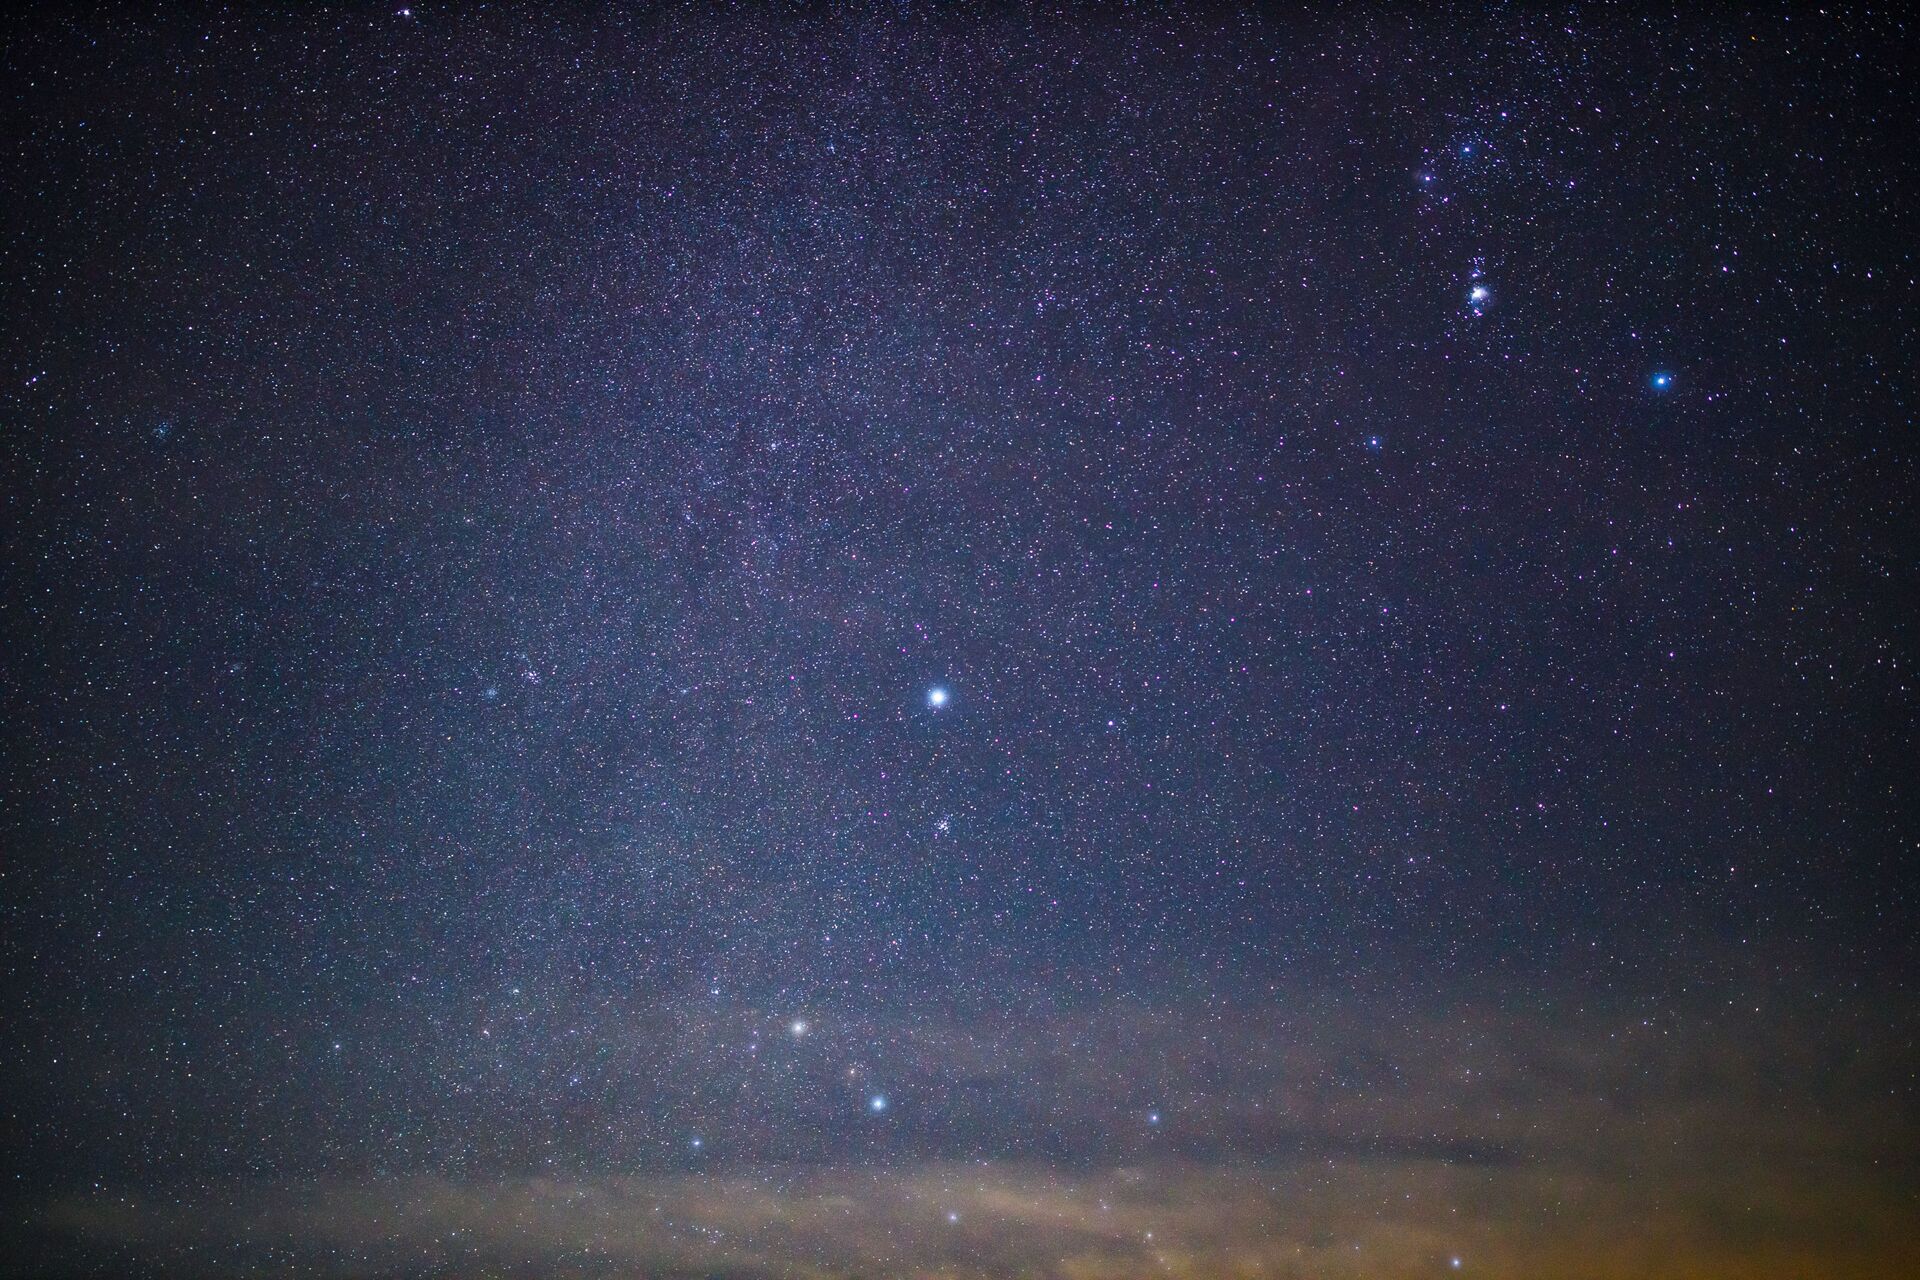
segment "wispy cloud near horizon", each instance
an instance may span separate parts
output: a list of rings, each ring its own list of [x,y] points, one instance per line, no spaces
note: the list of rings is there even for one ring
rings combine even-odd
[[[1083,1044],[1101,1024],[1113,1031],[1098,1069],[1034,1103],[1061,1138],[1060,1150],[962,1160],[934,1133],[908,1137],[862,1162],[777,1163],[751,1142],[695,1168],[508,1170],[457,1177],[423,1171],[270,1183],[238,1181],[160,1194],[99,1193],[61,1198],[34,1210],[35,1233],[112,1267],[180,1274],[289,1268],[326,1277],[464,1274],[711,1276],[1427,1276],[1455,1271],[1480,1276],[1885,1275],[1920,1264],[1920,1249],[1906,1230],[1913,1160],[1899,1144],[1912,1119],[1881,1089],[1887,1058],[1823,1041],[1810,1021],[1800,1039],[1738,1027],[1464,1009],[1422,1020],[1375,1018],[1326,1007],[1308,1037],[1288,1038],[1278,1028],[1299,1012],[1229,1018],[1176,1013],[1128,1022],[1112,1007],[972,1038],[956,1027],[893,1028],[903,1055],[933,1061],[916,1091],[1048,1078],[1037,1066],[1062,1043]],[[1163,1112],[1129,1118],[1145,1132],[1114,1133],[1115,1090],[1172,1059]]]

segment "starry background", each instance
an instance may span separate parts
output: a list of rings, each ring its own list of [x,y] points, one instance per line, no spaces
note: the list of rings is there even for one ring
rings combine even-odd
[[[303,13],[43,11],[6,31],[0,569],[0,1110],[6,1274],[621,1275],[1883,1275],[1916,1267],[1914,824],[1914,95],[1895,73],[1906,22],[1870,11],[1396,10],[1186,16],[1027,9],[667,9],[544,17],[424,6]]]

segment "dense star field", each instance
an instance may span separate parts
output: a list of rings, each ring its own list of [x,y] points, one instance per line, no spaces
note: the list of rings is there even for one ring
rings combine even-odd
[[[1372,9],[1247,15],[987,8],[494,10],[425,5],[319,11],[35,12],[4,35],[0,361],[0,1275],[707,1277],[1878,1277],[1920,1273],[1915,896],[1915,119],[1899,10]]]

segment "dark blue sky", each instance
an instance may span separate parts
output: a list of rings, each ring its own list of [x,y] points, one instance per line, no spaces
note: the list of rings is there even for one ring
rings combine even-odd
[[[5,42],[4,464],[3,1114],[16,1218],[47,1267],[172,1263],[52,1195],[176,1195],[218,1184],[229,1206],[293,1179],[443,1178],[517,1206],[522,1176],[689,1177],[694,1201],[797,1164],[833,1181],[1009,1158],[1028,1181],[1164,1157],[1200,1170],[1155,1201],[1169,1214],[1257,1195],[1203,1181],[1253,1162],[1368,1153],[1399,1168],[1528,1162],[1498,1098],[1543,1097],[1556,1133],[1609,1086],[1618,1026],[1667,1027],[1716,1063],[1732,1043],[1836,1038],[1858,1057],[1807,1068],[1789,1108],[1911,1107],[1913,744],[1913,99],[1892,70],[1898,19],[1789,10],[1756,17],[1416,10],[1201,19],[1015,11],[455,13],[425,7],[272,15],[39,14]],[[710,1256],[639,1241],[608,1266],[883,1269],[938,1258],[985,1275],[1046,1264],[1046,1238],[1003,1252],[797,1242]],[[1481,1019],[1567,1039],[1573,1080],[1529,1059],[1492,1098],[1404,1082],[1429,1044]],[[1652,1073],[1650,1112],[1702,1124],[1679,1070]],[[1256,1252],[1290,1236],[1253,1207],[1219,1231]],[[1482,1253],[1537,1267],[1492,1209]],[[503,1256],[421,1250],[423,1273]],[[1290,1095],[1290,1053],[1312,1061],[1313,1098]],[[1833,1159],[1851,1177],[1886,1118]],[[1287,1013],[1302,1001],[1337,1009],[1319,1032]],[[1911,1167],[1858,1198],[1912,1196]],[[1080,1020],[1139,1033],[1097,1046]]]

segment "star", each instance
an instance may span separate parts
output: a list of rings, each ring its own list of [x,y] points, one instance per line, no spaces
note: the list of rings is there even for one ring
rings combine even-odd
[[[809,1023],[803,1019],[795,1019],[790,1023],[789,1030],[792,1036],[796,1038],[805,1036],[809,1029]]]
[[[943,686],[934,686],[928,690],[926,697],[927,705],[932,709],[937,711],[947,706],[950,700],[950,691]]]
[[[1650,377],[1650,385],[1656,391],[1662,392],[1670,389],[1674,380],[1674,375],[1666,371],[1657,371]]]
[[[868,1109],[872,1112],[877,1114],[885,1111],[888,1106],[888,1099],[883,1095],[876,1094],[868,1099]]]

